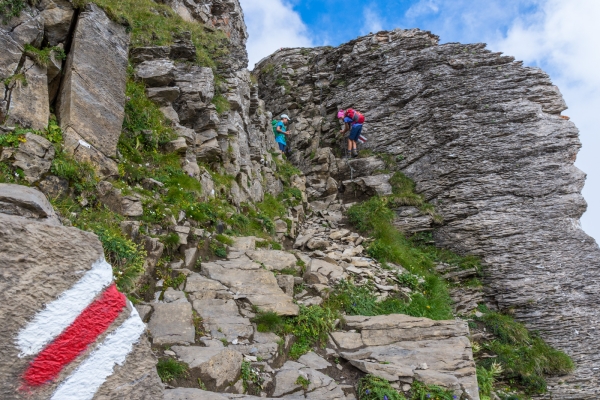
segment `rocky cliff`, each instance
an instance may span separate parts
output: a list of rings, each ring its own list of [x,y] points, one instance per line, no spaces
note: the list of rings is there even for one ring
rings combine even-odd
[[[552,378],[549,397],[560,399],[596,398],[595,317],[597,246],[576,224],[586,205],[579,194],[584,175],[572,166],[579,146],[575,126],[560,116],[565,102],[544,73],[485,50],[483,45],[438,45],[436,36],[418,30],[381,32],[336,48],[285,49],[262,61],[253,75],[247,70],[246,29],[238,0],[179,0],[76,1],[50,0],[38,2],[15,1],[0,7],[0,75],[5,93],[0,102],[0,183],[0,284],[4,301],[0,313],[10,322],[0,331],[2,398],[103,399],[323,399],[426,398],[495,399],[545,391],[545,374],[570,372],[572,361],[504,314],[512,314],[574,357],[577,367],[573,376]],[[344,140],[338,136],[337,108],[351,106],[366,112],[368,142],[358,159],[342,159]],[[271,129],[272,112],[293,115],[292,165],[277,152]],[[486,300],[478,279],[479,260],[434,247],[432,242],[463,254],[478,254],[486,265]],[[374,225],[384,213],[385,244]],[[506,353],[526,360],[516,367]],[[505,355],[492,346],[496,342],[507,347]],[[381,256],[382,245],[395,255]]]
[[[431,218],[405,206],[398,210],[397,224],[401,226],[434,231],[435,243],[462,253],[477,254],[484,260],[486,292],[491,304],[514,315],[554,345],[570,354],[578,366],[571,378],[555,381],[550,390],[553,399],[590,399],[598,397],[600,359],[595,351],[600,339],[597,332],[598,314],[600,251],[596,242],[581,230],[579,219],[587,207],[581,193],[586,175],[573,165],[580,145],[577,128],[560,114],[567,108],[561,94],[542,70],[526,67],[508,56],[488,51],[483,44],[439,44],[437,35],[418,30],[396,30],[364,36],[336,48],[284,49],[261,61],[256,68],[261,97],[274,113],[286,112],[293,117],[293,162],[305,172],[312,199],[329,201],[338,195],[342,197],[363,192],[388,194],[390,171],[401,170],[416,182],[417,191],[436,207],[444,222],[436,227]],[[342,161],[344,141],[339,135],[336,110],[351,107],[364,112],[367,121],[363,133],[369,141],[362,146],[364,158]],[[366,156],[377,152],[378,158]]]

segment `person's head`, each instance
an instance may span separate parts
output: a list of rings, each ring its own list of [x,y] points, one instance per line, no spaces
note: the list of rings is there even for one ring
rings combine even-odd
[[[283,114],[282,116],[281,114],[281,119],[285,124],[289,124],[288,123],[290,119],[288,115],[287,114]]]
[[[346,111],[344,109],[340,109],[338,112],[337,117],[339,119],[343,119],[345,117]]]

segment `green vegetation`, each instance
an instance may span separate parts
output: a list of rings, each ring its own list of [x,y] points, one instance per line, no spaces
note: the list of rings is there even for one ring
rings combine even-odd
[[[263,378],[260,375],[257,370],[253,369],[249,361],[243,361],[241,367],[241,376],[243,384],[244,393],[248,393],[249,389],[252,387],[255,394],[259,394],[262,389]]]
[[[405,397],[396,391],[387,380],[369,374],[360,379],[357,389],[358,399],[361,400],[380,400],[384,399],[393,400],[405,400]]]
[[[307,390],[310,384],[310,381],[306,378],[300,375],[299,375],[296,381],[295,380],[295,384],[302,386],[303,390]]]
[[[186,363],[179,362],[173,359],[167,358],[163,358],[158,360],[157,367],[158,374],[163,382],[169,382],[175,380],[173,379],[185,378],[189,376],[189,368]]]
[[[262,312],[258,310],[257,315],[252,321],[257,323],[259,332],[272,331],[282,336],[288,334],[293,334],[295,337],[295,341],[290,350],[289,357],[295,360],[309,351],[314,345],[324,345],[327,340],[328,333],[334,329],[334,322],[341,317],[337,311],[330,307],[312,306],[308,307],[300,305],[299,315],[294,317],[281,317],[271,312]]]
[[[369,374],[360,379],[357,389],[359,400],[406,400],[406,397],[394,389],[387,380]],[[412,400],[454,400],[458,398],[453,392],[434,385],[426,385],[418,381],[414,381],[411,387],[409,399]]]
[[[545,393],[547,386],[545,375],[565,375],[574,370],[574,363],[564,352],[554,349],[535,333],[529,332],[521,323],[517,322],[510,316],[488,311],[484,306],[479,308],[485,314],[477,320],[484,325],[486,329],[495,335],[496,339],[481,344],[481,349],[497,357],[491,358],[482,358],[477,360],[478,368],[478,378],[487,387],[495,382],[490,379],[490,375],[499,376],[529,395]]]
[[[489,400],[497,378],[502,372],[502,368],[500,364],[493,362],[489,369],[479,366],[477,368],[477,378],[480,396],[482,400]]]
[[[452,391],[444,389],[438,386],[432,385],[425,385],[421,382],[415,381],[411,388],[411,400],[452,400],[457,398]]]
[[[215,61],[227,53],[227,39],[224,33],[218,30],[207,30],[203,24],[185,21],[166,4],[157,3],[151,0],[75,0],[74,5],[80,8],[92,2],[103,8],[111,19],[128,27],[131,32],[131,47],[138,47],[152,45],[168,45],[173,43],[174,38],[186,32],[190,32],[192,41],[197,49],[197,64],[213,68],[217,67]]]
[[[32,1],[28,2],[23,0],[0,0],[0,15],[3,23],[7,23],[13,17],[18,17],[25,8],[28,3],[36,5],[37,1]]]
[[[382,301],[378,301],[375,288],[372,283],[361,286],[355,286],[352,282],[342,281],[334,289],[328,300],[329,305],[336,309],[343,310],[348,315],[364,315],[369,316],[395,314],[405,314],[418,317],[425,317],[436,320],[450,319],[453,317],[449,298],[446,287],[441,279],[435,279],[434,275],[429,275],[422,284],[417,284],[409,302],[402,298],[389,297]]]
[[[220,115],[230,110],[231,106],[229,101],[226,97],[219,93],[215,94],[215,95],[212,100],[212,104],[214,104],[216,108],[217,113]]]
[[[283,318],[276,313],[272,311],[266,312],[258,312],[256,316],[251,321],[257,324],[257,330],[260,332],[272,332],[277,331],[283,326],[285,322]]]
[[[36,64],[43,66],[47,66],[50,64],[52,55],[58,61],[66,60],[66,55],[63,48],[57,46],[53,47],[47,47],[42,49],[38,49],[30,44],[25,44],[24,49],[26,55],[33,59]]]

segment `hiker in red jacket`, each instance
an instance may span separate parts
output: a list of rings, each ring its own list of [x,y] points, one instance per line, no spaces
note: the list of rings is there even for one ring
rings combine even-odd
[[[349,131],[348,140],[348,152],[346,156],[348,158],[358,156],[357,147],[357,142],[361,135],[363,124],[366,118],[362,114],[352,108],[345,110],[341,109],[338,113],[338,119],[343,119],[345,126],[339,133],[344,134]]]

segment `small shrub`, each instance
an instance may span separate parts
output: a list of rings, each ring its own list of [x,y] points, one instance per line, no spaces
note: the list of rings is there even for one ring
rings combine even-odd
[[[115,281],[119,289],[125,293],[132,289],[135,279],[144,272],[144,264],[146,256],[146,252],[139,246],[123,235],[120,230],[101,226],[97,226],[94,231],[98,236],[103,245],[107,261],[113,266]]]
[[[250,362],[246,361],[243,361],[241,367],[241,376],[243,385],[244,393],[248,393],[250,386],[253,385],[254,387],[254,391],[257,395],[262,389],[263,379],[260,375],[259,371],[252,368]]]
[[[357,390],[359,400],[381,400],[385,399],[390,400],[406,400],[404,396],[394,389],[387,380],[369,374],[359,380]]]
[[[186,363],[179,362],[173,359],[168,358],[158,359],[157,367],[157,371],[159,376],[163,382],[169,382],[175,379],[184,378],[189,376],[189,368]]]
[[[299,315],[289,320],[286,329],[296,337],[296,342],[293,344],[289,354],[290,358],[296,359],[309,351],[313,345],[324,344],[327,340],[328,335],[334,328],[334,321],[339,317],[337,312],[332,309],[323,307],[316,306],[306,307],[301,304]]]
[[[502,368],[500,364],[493,362],[489,370],[483,367],[477,367],[477,378],[480,395],[490,396],[494,386],[495,381],[497,376],[501,375],[502,371]]]
[[[220,115],[230,110],[231,106],[229,101],[226,97],[219,93],[213,97],[212,102],[215,106],[217,113]]]
[[[9,22],[12,17],[18,17],[25,8],[27,2],[23,0],[2,0],[0,3],[0,17],[2,17],[2,22],[5,23]]]
[[[306,378],[300,375],[299,375],[296,381],[295,380],[295,384],[302,386],[303,390],[307,390],[310,384],[310,381]]]
[[[227,256],[227,251],[225,247],[215,242],[210,243],[210,248],[215,256],[221,258],[226,258]]]

